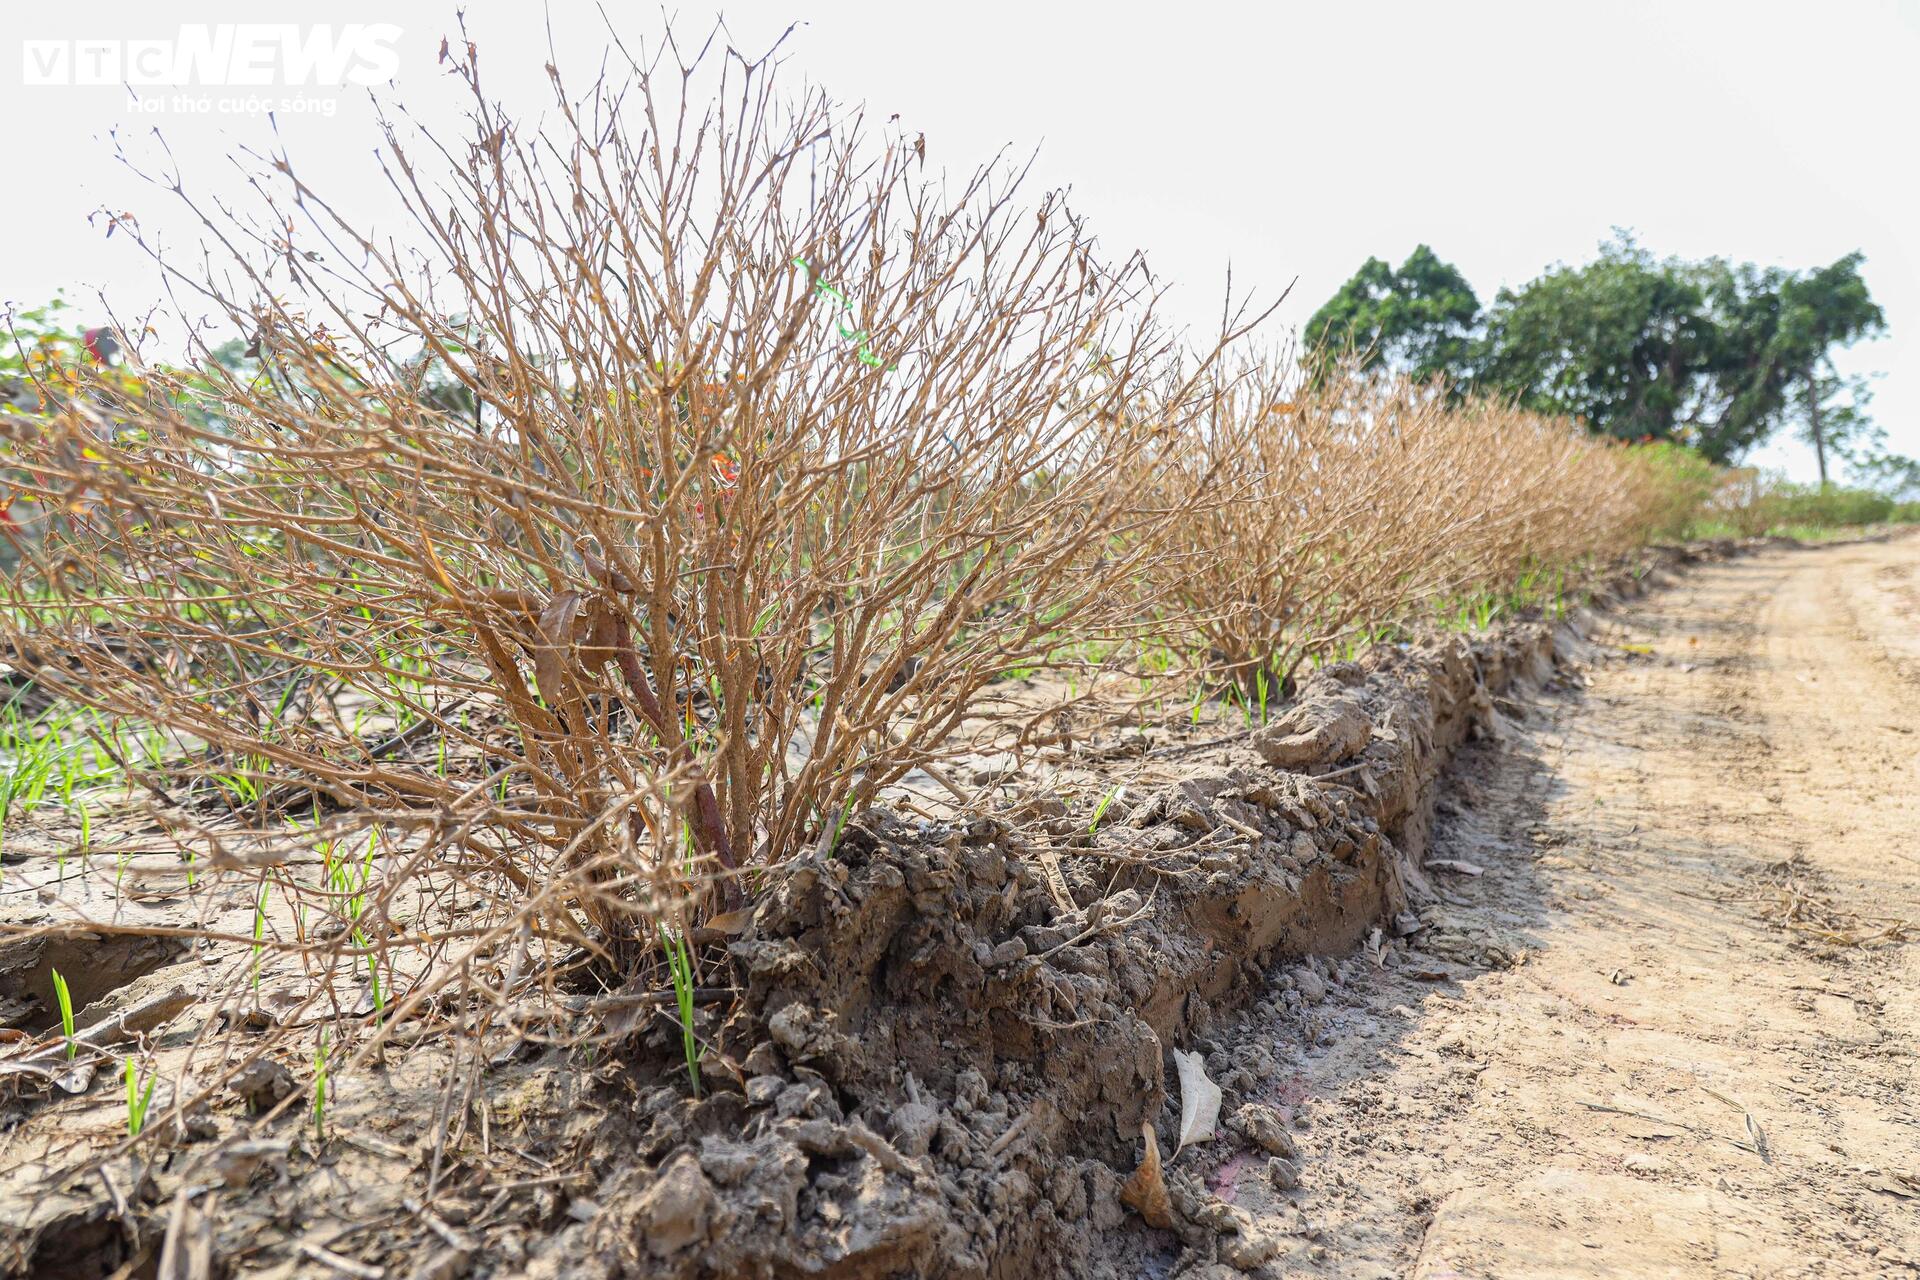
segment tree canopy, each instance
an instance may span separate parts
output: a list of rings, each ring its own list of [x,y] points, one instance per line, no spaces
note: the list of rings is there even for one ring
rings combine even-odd
[[[1700,282],[1678,261],[1659,261],[1624,236],[1604,245],[1597,260],[1579,268],[1556,266],[1517,290],[1501,290],[1488,310],[1469,376],[1479,385],[1512,397],[1530,409],[1576,416],[1598,431],[1625,438],[1672,439],[1685,436],[1684,425],[1698,423],[1711,397],[1707,373],[1713,363],[1717,334]]]
[[[1621,231],[1584,266],[1556,265],[1517,289],[1502,289],[1484,312],[1460,271],[1421,244],[1397,271],[1371,257],[1307,323],[1316,371],[1347,351],[1364,352],[1363,362],[1508,398],[1537,411],[1572,415],[1597,432],[1623,438],[1669,440],[1689,445],[1716,462],[1729,462],[1782,429],[1796,430],[1814,446],[1824,482],[1832,451],[1866,472],[1885,471],[1881,434],[1866,416],[1867,389],[1861,379],[1841,377],[1831,361],[1834,351],[1884,331],[1884,318],[1860,273],[1863,256],[1853,252],[1826,266],[1800,272],[1712,258],[1702,262],[1657,257]]]
[[[1451,381],[1463,381],[1480,302],[1462,274],[1423,244],[1417,247],[1396,271],[1381,259],[1371,257],[1307,323],[1307,338],[1323,368],[1344,353],[1356,353],[1367,368],[1384,362],[1422,378],[1443,375]]]

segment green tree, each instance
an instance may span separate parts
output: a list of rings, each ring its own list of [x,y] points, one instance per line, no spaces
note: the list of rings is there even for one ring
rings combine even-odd
[[[1713,259],[1692,268],[1715,322],[1713,348],[1706,362],[1712,377],[1709,408],[1699,416],[1703,448],[1719,457],[1730,457],[1772,434],[1779,423],[1790,388],[1790,374],[1773,355],[1781,319],[1781,287],[1790,274],[1784,270]]]
[[[1833,351],[1884,331],[1884,317],[1859,272],[1863,257],[1857,252],[1805,273],[1712,261],[1699,268],[1718,326],[1718,347],[1711,367],[1723,400],[1713,428],[1732,438],[1757,441],[1782,428],[1793,428],[1814,447],[1822,486],[1829,481],[1829,456],[1836,453],[1859,465],[1878,451],[1884,438],[1864,412],[1870,396],[1864,378],[1842,376],[1832,362]]]
[[[1657,260],[1625,233],[1618,233],[1594,262],[1579,267],[1557,266],[1517,290],[1501,290],[1490,308],[1475,359],[1477,384],[1540,412],[1574,415],[1596,431],[1623,438],[1673,440],[1693,445],[1715,461],[1724,461],[1752,442],[1709,429],[1704,416],[1717,398],[1712,374],[1721,343],[1703,283],[1689,266],[1675,259]]]
[[[1480,308],[1477,296],[1460,272],[1422,243],[1396,270],[1379,258],[1370,258],[1308,322],[1305,334],[1315,364],[1322,373],[1345,354],[1358,353],[1365,368],[1381,364],[1421,379],[1442,375],[1461,383],[1469,372],[1467,361]]]
[[[1831,443],[1842,451],[1872,428],[1864,413],[1864,379],[1842,377],[1832,364],[1833,351],[1884,331],[1884,316],[1858,272],[1864,256],[1856,251],[1827,266],[1783,281],[1780,291],[1780,322],[1769,354],[1793,388],[1786,408],[1815,449],[1821,484],[1828,482],[1827,450]],[[1836,394],[1846,394],[1846,401],[1835,404]]]

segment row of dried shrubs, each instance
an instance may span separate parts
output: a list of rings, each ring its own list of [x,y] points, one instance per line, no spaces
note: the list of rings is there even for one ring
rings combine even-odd
[[[1211,407],[1214,429],[1201,432],[1176,459],[1135,459],[1133,479],[1189,513],[1175,528],[1171,553],[1147,566],[1148,602],[1195,624],[1184,636],[1189,666],[1208,666],[1236,682],[1249,697],[1280,696],[1303,663],[1342,651],[1449,598],[1616,554],[1669,526],[1676,502],[1671,475],[1643,452],[1590,436],[1573,425],[1489,400],[1454,401],[1441,386],[1356,373],[1305,381],[1298,361],[1287,358],[1261,362],[1221,393]]]
[[[957,185],[930,176],[920,141],[867,139],[816,91],[787,106],[772,65],[727,50],[569,92],[554,73],[551,123],[529,134],[487,99],[469,54],[470,136],[447,144],[388,125],[384,164],[414,224],[406,247],[351,226],[283,160],[258,178],[258,210],[201,214],[218,261],[170,276],[187,304],[250,336],[249,362],[107,380],[79,366],[44,375],[45,414],[7,420],[6,476],[33,515],[0,620],[11,662],[46,691],[110,718],[156,726],[172,745],[163,760],[126,762],[164,811],[210,900],[277,905],[253,947],[371,972],[378,1022],[456,990],[508,1003],[513,986],[569,953],[646,984],[661,954],[731,929],[768,867],[832,840],[847,816],[917,768],[971,799],[938,768],[956,730],[1002,673],[1067,660],[1124,666],[1143,645],[1172,645],[1213,675],[1280,684],[1304,661],[1450,591],[1626,547],[1658,520],[1652,482],[1628,452],[1496,404],[1451,405],[1432,387],[1348,377],[1303,390],[1290,361],[1225,364],[1250,323],[1235,315],[1199,350],[1159,325],[1144,264],[1109,261],[1058,196],[1017,203],[1017,175],[994,166]],[[290,869],[348,821],[378,829],[387,856],[303,880]]]

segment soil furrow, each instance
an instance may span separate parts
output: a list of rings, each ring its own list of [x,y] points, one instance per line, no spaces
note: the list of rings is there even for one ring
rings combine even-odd
[[[1114,1274],[1315,1274],[1364,1277],[1721,1276],[1882,1276],[1920,1271],[1920,1109],[1914,1102],[1920,896],[1912,835],[1920,826],[1920,699],[1909,673],[1920,622],[1920,541],[1910,539],[1775,550],[1697,569],[1597,632],[1588,660],[1531,703],[1500,741],[1469,746],[1446,780],[1429,857],[1481,867],[1483,875],[1435,875],[1441,894],[1405,945],[1324,965],[1335,980],[1305,1018],[1247,1015],[1202,1046],[1223,1069],[1256,1044],[1288,1064],[1295,1159],[1275,1178],[1249,1174],[1231,1139],[1186,1161],[1236,1212],[1236,1231],[1277,1241],[1259,1267],[1234,1267],[1223,1248],[1175,1244],[1146,1231],[1110,1243]]]

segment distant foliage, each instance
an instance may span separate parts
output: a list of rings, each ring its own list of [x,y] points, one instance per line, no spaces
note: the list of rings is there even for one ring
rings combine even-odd
[[[1830,484],[1823,486],[1791,483],[1777,474],[1747,467],[1723,472],[1713,493],[1701,509],[1691,531],[1697,535],[1735,534],[1744,537],[1770,534],[1815,535],[1828,531],[1920,522],[1920,503],[1899,501],[1885,493]]]
[[[1482,313],[1460,273],[1422,245],[1398,272],[1371,258],[1310,321],[1306,333],[1322,347],[1312,362],[1318,370],[1347,351],[1362,352],[1362,362],[1422,377],[1439,376],[1483,394],[1504,396],[1533,411],[1575,417],[1597,432],[1623,439],[1676,442],[1724,465],[1783,430],[1795,431],[1814,447],[1824,483],[1833,457],[1843,458],[1863,476],[1916,474],[1906,460],[1886,455],[1883,436],[1865,414],[1869,391],[1862,379],[1841,377],[1832,364],[1832,352],[1884,332],[1884,317],[1860,273],[1863,258],[1857,252],[1810,271],[1793,271],[1713,259],[1702,262],[1658,258],[1621,232],[1583,266],[1556,265],[1517,289],[1502,289]]]
[[[1598,431],[1623,439],[1692,440],[1683,427],[1711,415],[1713,388],[1705,376],[1717,337],[1700,287],[1677,263],[1659,261],[1624,237],[1604,247],[1598,260],[1578,268],[1556,267],[1516,291],[1502,290],[1490,307],[1474,364],[1475,385],[1511,396],[1530,410],[1574,416]],[[1716,441],[1702,450],[1719,461],[1726,454]]]

